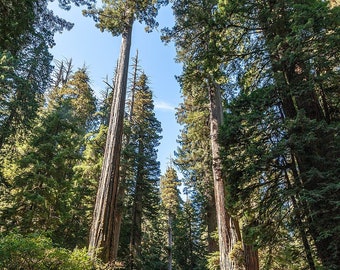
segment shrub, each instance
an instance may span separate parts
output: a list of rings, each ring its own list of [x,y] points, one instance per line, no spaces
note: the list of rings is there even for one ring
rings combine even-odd
[[[99,269],[100,263],[93,263],[87,253],[87,249],[75,249],[73,252],[63,248],[53,246],[52,240],[42,235],[36,234],[30,234],[26,236],[14,233],[12,233],[6,236],[0,237],[0,269],[7,270],[15,270],[19,269],[26,270],[58,270],[56,269],[65,270],[86,270]]]

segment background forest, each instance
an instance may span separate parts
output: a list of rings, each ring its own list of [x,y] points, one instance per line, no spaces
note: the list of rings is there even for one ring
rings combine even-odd
[[[70,58],[53,62],[49,48],[53,47],[55,33],[71,29],[73,25],[49,10],[48,0],[0,0],[0,269],[150,269],[297,270],[303,269],[335,270],[340,268],[340,181],[340,142],[339,35],[340,1],[244,0],[137,0],[103,0],[95,6],[95,0],[59,0],[59,7],[68,11],[72,5],[82,6],[84,15],[93,19],[100,30],[122,38],[121,50],[113,78],[106,82],[107,88],[95,96],[87,66],[74,68]],[[176,109],[176,119],[181,126],[178,147],[162,175],[156,153],[162,138],[162,123],[156,118],[154,100],[149,77],[140,64],[139,55],[130,56],[132,28],[135,22],[143,23],[147,32],[157,27],[157,12],[165,5],[171,5],[174,15],[174,26],[162,29],[162,41],[175,43],[178,62],[182,64],[182,74],[177,77],[183,99]]]

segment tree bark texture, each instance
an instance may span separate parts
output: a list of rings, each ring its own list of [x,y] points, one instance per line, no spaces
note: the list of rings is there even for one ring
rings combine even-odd
[[[214,183],[214,189],[217,220],[217,224],[219,240],[220,262],[220,270],[231,270],[235,269],[235,263],[231,260],[229,255],[235,242],[230,224],[231,220],[231,216],[227,212],[225,206],[225,190],[222,172],[222,167],[219,150],[220,151],[218,140],[218,131],[222,121],[222,106],[219,87],[209,87],[210,109],[210,126],[211,146],[213,162],[212,167]]]
[[[105,262],[112,262],[114,258],[113,249],[115,238],[114,240],[113,226],[118,185],[119,177],[120,156],[122,140],[124,112],[125,106],[127,82],[129,62],[133,21],[131,19],[130,23],[122,34],[122,41],[117,76],[117,80],[115,84],[115,91],[111,109],[109,125],[103,163],[101,176],[99,182],[89,240],[89,252],[92,257],[100,257]],[[101,249],[100,253],[96,250]]]
[[[243,269],[250,270],[259,270],[259,264],[257,250],[256,252],[251,245],[243,245],[243,251],[237,252],[235,254],[235,249],[237,243],[242,243],[242,239],[238,220],[232,218],[225,208],[225,186],[222,171],[222,165],[220,155],[220,148],[218,140],[218,134],[219,128],[222,123],[223,113],[220,89],[217,84],[213,84],[213,86],[209,85],[210,113],[210,128],[211,144],[213,164],[212,167],[214,183],[215,202],[217,218],[217,225],[219,237],[220,265],[220,270],[239,270]],[[240,256],[236,258],[230,258],[231,252],[232,252],[237,256]]]
[[[124,212],[124,207],[123,203],[125,195],[126,186],[127,164],[121,166],[120,179],[118,189],[115,209],[116,209],[114,217],[113,231],[113,238],[114,240],[112,254],[113,252],[113,260],[115,261],[117,260],[119,243],[120,234],[122,221],[122,217]],[[133,115],[135,91],[137,78],[138,60],[138,49],[137,51],[134,66],[133,79],[131,93],[131,101],[129,111],[128,121],[131,123]],[[125,135],[125,144],[128,146],[130,143],[130,135]]]
[[[218,246],[218,242],[212,237],[212,234],[216,231],[217,227],[216,204],[215,206],[215,203],[214,194],[209,194],[211,195],[208,195],[206,210],[206,218],[208,234],[208,253],[212,253],[217,251],[219,250]]]
[[[248,245],[246,244],[242,247],[244,248],[245,264],[245,269],[248,270],[258,270],[260,269],[259,266],[258,251],[254,249],[255,248],[251,245]]]

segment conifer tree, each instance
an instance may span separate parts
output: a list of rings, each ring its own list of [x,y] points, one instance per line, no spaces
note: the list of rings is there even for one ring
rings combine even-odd
[[[75,197],[77,197],[79,208],[82,208],[83,213],[82,218],[83,223],[82,225],[84,231],[82,237],[84,243],[88,243],[88,238],[83,235],[87,234],[91,225],[95,195],[98,187],[98,180],[100,176],[104,154],[105,142],[107,135],[107,125],[108,113],[112,98],[112,88],[108,86],[107,91],[102,93],[102,97],[98,103],[98,110],[94,116],[90,130],[87,130],[84,140],[84,144],[82,152],[82,160],[74,168],[75,173],[74,180],[76,183]]]
[[[281,88],[278,93],[281,100],[284,117],[291,123],[287,126],[290,143],[291,153],[296,160],[296,164],[302,186],[302,202],[308,207],[309,231],[315,242],[318,255],[324,266],[329,269],[336,269],[336,265],[340,258],[340,252],[337,247],[339,242],[339,227],[336,220],[340,215],[340,210],[334,203],[338,200],[334,195],[334,187],[337,177],[333,174],[339,166],[338,161],[331,157],[339,152],[333,150],[336,145],[334,130],[338,124],[339,119],[329,112],[332,106],[329,98],[333,95],[333,90],[323,88],[324,80],[313,75],[315,71],[320,72],[324,69],[318,59],[323,51],[320,46],[325,46],[332,67],[333,39],[332,35],[328,38],[322,33],[334,31],[333,16],[337,16],[335,12],[321,19],[319,13],[325,14],[329,12],[323,3],[319,1],[313,1],[313,5],[309,3],[302,3],[298,5],[291,3],[290,8],[279,1],[273,6],[267,5],[263,10],[266,14],[269,9],[283,17],[278,23],[286,25],[279,30],[274,26],[264,30],[264,34],[267,39],[268,48],[272,56],[271,59],[276,83]],[[264,28],[268,25],[263,20],[261,14],[259,20],[260,25]],[[279,49],[280,53],[272,49],[279,41],[282,45]],[[307,47],[318,48],[317,54],[305,49]],[[308,44],[311,36],[319,37],[312,44]],[[279,40],[272,40],[272,35],[276,35]],[[310,63],[308,59],[313,59],[315,63]],[[295,18],[289,23],[289,18]],[[289,54],[290,60],[285,59]],[[305,14],[298,16],[301,14],[304,9]],[[307,31],[306,35],[301,33]],[[316,8],[320,11],[315,12]]]
[[[192,201],[187,196],[186,200],[183,205],[179,210],[174,223],[173,234],[174,234],[173,257],[175,269],[206,269],[206,239],[202,238],[203,219],[198,206]]]
[[[137,90],[137,81],[140,75],[140,68],[139,64],[138,51],[133,59],[133,70],[131,76],[131,84],[129,88],[129,98],[127,102],[126,114],[125,119],[124,125],[123,142],[123,149],[121,159],[120,177],[117,195],[115,217],[113,225],[114,227],[114,234],[113,259],[116,260],[117,258],[120,233],[123,215],[125,210],[124,200],[128,185],[127,181],[130,174],[133,174],[132,170],[133,164],[133,148],[131,144],[131,129],[133,125],[134,106],[135,94]]]
[[[161,178],[161,195],[162,205],[167,212],[168,232],[168,269],[171,270],[173,265],[173,221],[179,209],[180,204],[180,200],[178,186],[180,185],[176,170],[172,167],[168,166],[165,173]]]
[[[216,211],[215,205],[211,165],[211,147],[209,141],[210,128],[209,127],[209,120],[208,99],[205,92],[197,90],[191,83],[190,77],[183,76],[178,80],[181,84],[184,101],[177,110],[176,116],[178,123],[184,126],[179,139],[180,146],[177,151],[176,164],[184,176],[184,184],[189,190],[193,190],[195,195],[195,199],[201,203],[201,212],[204,218],[207,228],[208,253],[212,253],[218,250],[217,242],[211,235],[217,230]]]
[[[115,36],[122,35],[122,41],[115,84],[115,91],[111,108],[110,118],[102,171],[99,183],[91,230],[89,247],[91,255],[95,257],[99,255],[104,261],[113,262],[115,258],[114,249],[115,243],[113,227],[115,207],[116,204],[119,178],[119,172],[123,127],[124,112],[126,96],[128,71],[131,42],[132,28],[133,24],[136,19],[141,22],[145,22],[150,29],[157,25],[155,20],[159,7],[163,4],[167,4],[168,1],[163,0],[153,1],[113,1],[105,0],[103,8],[98,10],[90,10],[86,13],[93,16],[98,22],[97,26],[103,31],[106,30],[110,32]],[[100,254],[95,254],[100,247],[101,249]]]
[[[2,75],[0,79],[0,93],[3,98],[0,101],[0,150],[8,139],[17,132],[29,128],[43,99],[43,93],[47,90],[52,69],[51,63],[52,57],[48,49],[54,45],[54,34],[59,31],[71,29],[73,25],[55,15],[48,8],[48,1],[29,0],[24,2],[15,0],[1,1],[0,18],[0,70]],[[92,0],[74,0],[70,1],[60,1],[60,8],[69,9],[71,1],[77,5],[84,4],[91,4]]]
[[[41,108],[40,117],[36,120],[36,124],[23,146],[18,146],[19,152],[16,160],[6,159],[7,168],[4,173],[10,184],[12,199],[11,207],[4,211],[5,226],[7,230],[15,228],[19,231],[25,233],[39,231],[51,231],[53,241],[75,247],[79,240],[84,238],[81,234],[82,225],[82,209],[73,209],[72,207],[79,206],[78,201],[81,194],[76,193],[78,187],[74,180],[74,167],[80,161],[86,122],[91,118],[95,108],[93,93],[88,83],[88,77],[85,70],[78,70],[60,92],[61,89],[52,89],[47,107]],[[80,114],[76,105],[89,109]],[[84,101],[80,104],[75,102],[75,99]]]
[[[147,78],[145,74],[142,74],[136,84],[136,90],[134,102],[131,131],[131,142],[133,142],[134,154],[134,182],[132,194],[133,199],[130,244],[130,257],[132,261],[128,264],[131,269],[142,269],[141,261],[142,250],[141,250],[143,234],[142,225],[143,221],[155,216],[156,207],[159,203],[159,185],[160,165],[157,159],[157,147],[161,138],[160,134],[161,130],[160,122],[155,118],[154,107],[152,97],[152,93],[147,84]]]
[[[332,68],[337,65],[334,61],[337,49],[333,42],[337,31],[334,27],[334,20],[338,11],[327,7],[327,1],[303,1],[298,3],[291,1],[254,2],[250,1],[220,1],[220,9],[224,19],[220,22],[229,26],[226,31],[240,32],[242,38],[238,39],[228,38],[224,35],[217,39],[218,43],[231,44],[221,49],[221,55],[233,63],[226,67],[232,82],[228,87],[235,87],[240,94],[230,108],[233,112],[226,124],[226,149],[231,146],[228,142],[236,143],[239,148],[231,148],[227,151],[229,158],[232,151],[244,149],[249,156],[241,158],[239,162],[234,163],[239,154],[235,154],[226,167],[235,164],[234,171],[230,171],[230,180],[235,183],[239,180],[243,186],[243,193],[235,185],[233,194],[243,194],[247,198],[249,194],[262,196],[263,200],[260,204],[273,204],[279,216],[286,211],[292,215],[289,229],[283,217],[277,217],[275,224],[280,224],[287,235],[296,230],[304,247],[306,259],[311,269],[315,269],[312,247],[314,241],[318,255],[326,269],[332,269],[338,260],[339,252],[334,241],[338,242],[337,237],[339,227],[335,225],[333,218],[339,217],[338,209],[333,203],[337,201],[331,194],[324,196],[334,185],[333,173],[337,171],[337,162],[328,155],[338,155],[332,150],[337,143],[332,134],[338,120],[337,111],[334,101],[339,99],[334,91],[337,87],[334,80],[338,76]],[[253,232],[260,227],[264,228],[271,223],[261,224],[265,219],[258,217],[253,220]],[[254,193],[249,193],[253,186],[249,181],[253,175],[258,189],[253,189]],[[263,209],[271,207],[258,208],[260,214],[269,214]],[[252,160],[254,164],[245,164],[246,159]],[[293,211],[285,207],[292,204]],[[241,164],[243,170],[236,169]],[[327,174],[327,180],[321,176]],[[241,137],[238,141],[232,138]],[[266,184],[272,188],[266,189]],[[262,191],[267,195],[263,197]],[[319,143],[324,146],[318,147]]]
[[[218,233],[219,237],[220,263],[221,269],[241,269],[245,267],[248,269],[258,269],[257,254],[251,247],[242,242],[240,228],[236,217],[232,217],[231,212],[226,209],[225,204],[225,190],[223,173],[220,154],[220,146],[218,140],[218,133],[219,127],[222,123],[223,114],[221,94],[223,90],[221,86],[225,80],[222,70],[224,66],[220,61],[220,55],[218,50],[222,43],[215,43],[215,37],[219,35],[218,18],[215,14],[217,1],[197,1],[188,3],[187,1],[176,1],[174,7],[176,18],[176,24],[172,30],[165,30],[165,39],[174,39],[177,45],[179,58],[184,64],[184,74],[190,78],[197,78],[191,82],[198,89],[205,92],[209,101],[209,116],[211,152],[212,168]],[[233,253],[238,256],[229,256]],[[195,36],[194,40],[191,38]]]
[[[152,215],[148,215],[146,219],[143,220],[143,239],[141,249],[141,259],[142,269],[167,269],[167,245],[166,247],[167,240],[167,236],[165,232],[167,231],[167,224],[165,220],[165,214],[160,203],[158,205],[154,206]]]
[[[9,184],[2,174],[4,161],[3,157],[11,155],[15,152],[14,146],[16,140],[23,136],[28,136],[28,130],[32,129],[38,111],[43,101],[43,94],[48,89],[52,70],[51,62],[52,57],[48,50],[50,47],[54,46],[54,34],[71,28],[72,24],[54,15],[52,11],[48,9],[48,1],[32,0],[24,1],[11,0],[0,2],[0,97],[0,154],[0,192],[2,197],[9,193]],[[64,1],[60,0],[59,7],[69,10],[71,1],[77,5],[84,4],[90,4],[94,0],[76,0]]]

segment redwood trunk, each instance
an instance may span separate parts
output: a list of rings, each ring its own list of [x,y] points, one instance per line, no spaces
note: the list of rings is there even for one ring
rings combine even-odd
[[[118,186],[121,145],[122,141],[123,125],[125,103],[130,52],[132,31],[132,19],[129,25],[122,34],[122,40],[115,91],[111,109],[109,126],[101,175],[98,188],[89,240],[89,252],[92,257],[99,257],[105,262],[113,262],[114,258],[113,249],[114,237],[113,228],[115,209],[115,205]],[[101,248],[101,252],[97,253],[99,248]]]
[[[218,141],[218,131],[221,124],[222,124],[223,114],[220,89],[218,85],[214,83],[214,87],[209,86],[210,112],[210,128],[211,144],[213,164],[212,167],[214,183],[214,187],[217,221],[217,225],[219,237],[220,265],[221,270],[238,270],[242,269],[251,270],[258,270],[259,266],[258,255],[251,245],[243,245],[243,252],[237,253],[242,258],[235,258],[238,260],[232,260],[230,257],[230,253],[235,246],[235,244],[242,241],[238,220],[236,220],[230,216],[225,207],[225,186],[222,173],[222,165],[220,155],[220,149]]]
[[[116,262],[118,255],[118,251],[120,235],[122,220],[123,215],[124,211],[124,206],[123,204],[125,191],[126,179],[125,173],[123,170],[122,174],[123,174],[121,178],[120,179],[117,195],[115,210],[114,214],[113,233],[113,238],[114,240],[112,244],[112,260]]]
[[[124,201],[126,185],[126,178],[128,167],[127,169],[128,164],[126,164],[121,166],[120,180],[118,189],[115,209],[116,209],[114,217],[113,232],[113,239],[115,239],[112,246],[113,260],[116,261],[118,256],[118,251],[120,234],[122,221],[122,217],[124,212]],[[131,93],[131,100],[129,112],[129,122],[133,121],[132,120],[134,107],[134,100],[136,84],[137,77],[138,61],[138,50],[137,50],[134,67],[133,79]],[[124,136],[125,140],[125,144],[128,146],[130,143],[130,135]]]
[[[235,269],[235,265],[229,256],[234,243],[230,224],[231,218],[225,208],[225,194],[224,183],[222,175],[222,166],[219,152],[218,135],[219,126],[222,124],[222,106],[219,89],[215,87],[209,87],[210,109],[210,126],[211,146],[213,163],[212,166],[214,185],[214,190],[217,220],[217,224],[219,240],[220,262],[220,270],[231,270]]]
[[[245,264],[246,270],[257,270],[261,269],[259,268],[258,251],[254,249],[255,248],[251,245],[244,245]]]
[[[212,234],[216,231],[217,227],[217,223],[216,208],[215,203],[214,194],[209,194],[208,197],[206,209],[206,218],[208,234],[208,253],[212,253],[217,251],[219,250],[217,241],[212,236]]]

